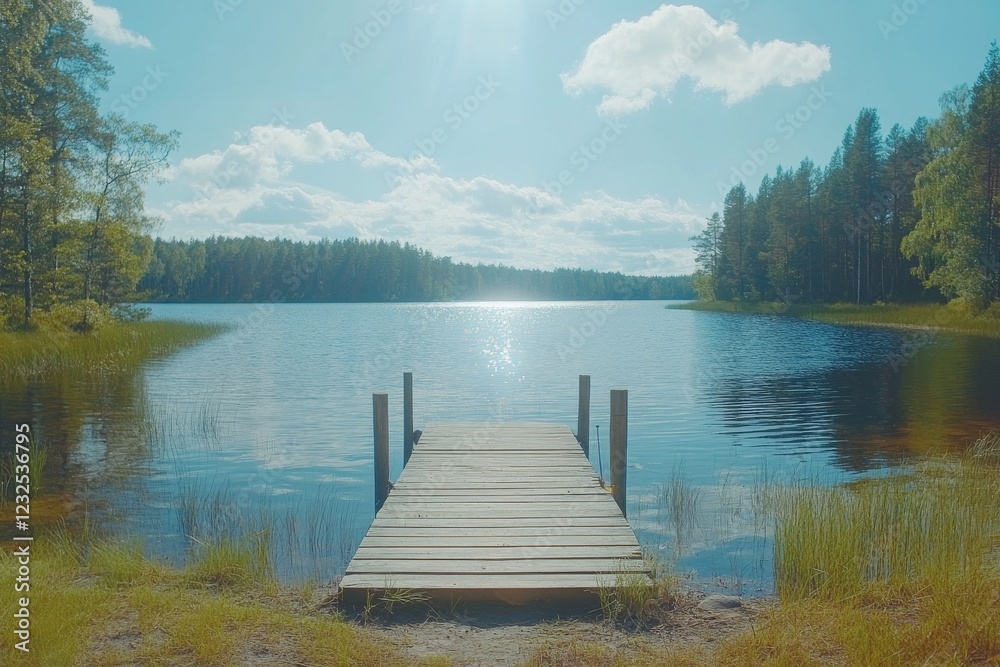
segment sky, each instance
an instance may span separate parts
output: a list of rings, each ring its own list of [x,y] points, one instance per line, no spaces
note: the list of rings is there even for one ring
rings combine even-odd
[[[862,107],[876,107],[886,134],[895,122],[909,128],[920,116],[937,117],[939,96],[956,85],[974,82],[1000,29],[1000,3],[993,0],[846,0],[835,2],[776,0],[713,0],[685,5],[615,0],[177,0],[167,3],[138,0],[81,0],[92,14],[90,37],[102,44],[116,70],[103,109],[182,135],[162,182],[149,185],[146,212],[161,219],[156,235],[181,239],[248,235],[306,240],[349,238],[399,240],[460,261],[532,268],[578,267],[640,275],[682,275],[695,269],[690,239],[721,206],[726,190],[741,179],[755,193],[763,175],[808,157],[824,166]]]

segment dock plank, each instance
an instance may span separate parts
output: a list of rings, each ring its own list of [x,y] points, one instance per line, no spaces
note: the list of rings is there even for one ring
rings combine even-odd
[[[547,558],[558,559],[588,558],[619,559],[628,559],[641,558],[641,553],[638,547],[615,545],[554,545],[543,544],[508,547],[490,546],[448,546],[432,544],[388,547],[360,547],[351,562],[351,567],[361,560],[402,560],[411,559],[426,560],[430,559],[457,560],[477,559],[484,560],[534,560]]]
[[[425,429],[408,463],[350,563],[341,585],[347,599],[362,600],[368,595],[392,588],[403,588],[433,596],[440,593],[470,599],[493,599],[522,602],[546,598],[592,597],[600,586],[614,585],[616,573],[650,574],[635,536],[609,492],[603,486],[568,427],[548,424],[468,423],[435,425]]]

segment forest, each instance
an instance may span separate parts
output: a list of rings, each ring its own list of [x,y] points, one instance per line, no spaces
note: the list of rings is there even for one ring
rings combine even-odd
[[[184,241],[156,239],[149,268],[137,287],[145,300],[205,302],[395,302],[514,299],[560,300],[693,299],[694,295],[691,277],[640,277],[582,269],[528,270],[496,265],[453,263],[450,257],[437,257],[408,243],[351,239],[304,243],[278,239],[212,237],[205,240]]]
[[[765,175],[755,196],[740,182],[726,193],[722,212],[711,215],[705,231],[693,238],[700,266],[693,279],[699,299],[710,301],[764,301],[861,304],[956,300],[974,314],[1000,301],[1000,51],[994,41],[982,72],[973,86],[959,85],[941,96],[942,115],[933,121],[920,117],[909,130],[896,123],[884,137],[877,109],[865,107],[847,130],[826,167],[819,167],[806,157],[796,169],[777,168],[773,176]]]

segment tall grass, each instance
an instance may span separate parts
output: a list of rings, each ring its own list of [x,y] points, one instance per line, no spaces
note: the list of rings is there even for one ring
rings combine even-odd
[[[911,472],[896,472],[885,478],[861,481],[845,487],[826,488],[810,486],[777,490],[776,509],[775,560],[776,587],[782,598],[812,598],[839,599],[876,592],[890,596],[911,593],[927,585],[943,586],[985,575],[996,563],[995,547],[1000,534],[1000,475],[992,465],[974,457],[926,459]]]
[[[132,370],[148,359],[162,356],[220,333],[226,329],[222,325],[167,321],[148,321],[150,322],[109,323],[89,333],[77,333],[67,328],[46,329],[30,332],[0,332],[0,377],[7,379],[29,379],[57,373],[119,373]]]
[[[679,589],[679,579],[666,565],[663,561],[651,555],[646,555],[642,569],[637,569],[633,561],[622,561],[615,572],[599,577],[598,595],[603,617],[607,620],[636,628],[646,628],[652,623],[661,621],[666,612],[674,606]]]
[[[662,521],[670,526],[675,536],[678,555],[682,552],[684,543],[690,539],[698,520],[703,492],[684,477],[682,465],[675,465],[667,482],[659,487],[657,495],[658,501],[658,510]]]
[[[193,580],[212,586],[239,588],[274,583],[273,568],[270,556],[272,545],[273,530],[268,526],[262,526],[257,532],[249,533],[235,537],[225,535],[204,541],[196,540],[196,545],[188,566],[188,572]]]
[[[178,524],[188,544],[187,562],[201,563],[202,579],[210,583],[237,584],[242,580],[260,577],[305,580],[315,577],[330,578],[343,570],[356,549],[356,505],[339,497],[328,485],[320,486],[313,495],[305,496],[281,509],[275,509],[266,490],[258,496],[245,489],[235,489],[226,483],[187,481],[181,483],[177,504]],[[220,560],[234,564],[234,570],[229,574],[220,567],[214,576],[212,570]]]

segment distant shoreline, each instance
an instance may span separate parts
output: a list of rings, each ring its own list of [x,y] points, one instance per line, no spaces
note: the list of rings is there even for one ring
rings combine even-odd
[[[788,316],[832,324],[889,328],[910,330],[959,333],[991,337],[1000,337],[1000,319],[992,313],[981,315],[971,315],[952,305],[937,304],[865,305],[843,304],[790,304],[778,302],[694,301],[686,303],[667,305],[668,309],[734,314]]]
[[[487,298],[444,300],[381,301],[377,300],[367,301],[298,300],[244,300],[218,301],[196,300],[155,300],[139,302],[135,305],[142,307],[161,305],[255,305],[263,303],[309,305],[422,305],[502,303],[600,303],[604,302],[625,303],[631,302],[642,303],[664,303],[671,307],[692,302],[688,299],[612,298],[512,298],[497,297]]]

